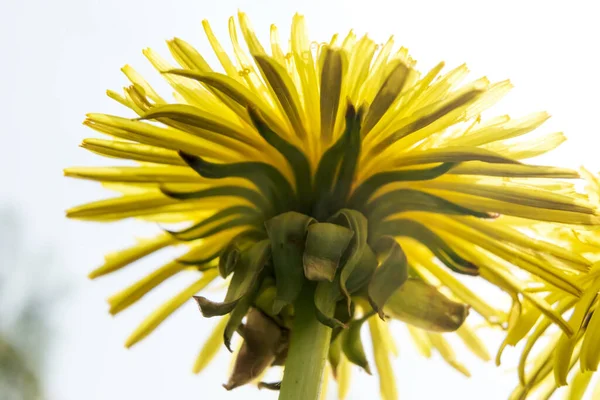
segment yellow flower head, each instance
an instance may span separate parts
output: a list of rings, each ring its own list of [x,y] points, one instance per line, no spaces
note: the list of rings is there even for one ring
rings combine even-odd
[[[527,335],[527,312],[557,326],[566,341],[577,337],[579,329],[564,319],[555,302],[572,303],[596,283],[591,260],[562,245],[558,237],[536,237],[532,232],[568,224],[581,227],[599,224],[598,206],[576,191],[568,179],[580,178],[578,172],[522,162],[557,147],[564,139],[562,133],[532,134],[549,116],[542,112],[516,119],[505,116],[482,118],[480,114],[510,90],[510,82],[490,83],[485,77],[461,85],[469,70],[463,65],[442,74],[443,62],[421,75],[405,48],[395,48],[393,39],[380,46],[366,36],[359,38],[351,31],[346,37],[334,35],[329,42],[310,42],[302,15],[293,18],[289,49],[283,50],[276,27],[271,27],[270,52],[258,41],[244,13],[239,13],[239,25],[247,50],[240,43],[234,18],[228,22],[234,58],[225,53],[206,20],[202,25],[222,68],[217,73],[191,45],[177,38],[167,42],[177,68],[149,49],[143,52],[174,90],[174,102],[161,97],[130,65],[122,69],[131,82],[122,95],[109,90],[108,95],[138,115],[132,118],[90,113],[84,124],[111,138],[84,140],[82,147],[104,156],[137,161],[136,166],[66,169],[67,176],[99,181],[123,195],[69,209],[69,218],[110,222],[132,217],[164,223],[187,223],[184,229],[169,229],[157,237],[108,256],[105,264],[91,273],[93,278],[108,274],[165,247],[184,245],[188,251],[109,299],[111,314],[121,312],[170,277],[191,269],[200,279],[151,314],[127,340],[128,347],[145,337],[193,295],[205,317],[223,317],[198,358],[194,370],[198,372],[214,357],[222,337],[228,348],[236,331],[244,338],[227,389],[257,380],[270,365],[282,365],[294,357],[295,337],[299,342],[301,321],[318,320],[326,342],[325,352],[343,393],[348,387],[348,361],[370,371],[360,334],[364,321],[370,328],[375,364],[385,399],[397,396],[389,360],[395,351],[388,328],[389,316],[404,322],[420,351],[427,356],[434,350],[459,371],[469,373],[458,361],[444,332],[453,332],[482,360],[490,356],[465,320],[470,310],[481,316],[487,325],[509,329],[508,345]],[[470,287],[476,276],[507,292],[514,304],[509,313],[500,310]],[[195,295],[220,277],[229,281],[224,301]]]

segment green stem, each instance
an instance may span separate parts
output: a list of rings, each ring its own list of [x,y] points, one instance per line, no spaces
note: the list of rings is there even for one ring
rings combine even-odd
[[[290,345],[285,365],[284,375],[280,392],[279,400],[318,400],[320,394],[322,379],[329,348],[332,329],[317,321],[314,302],[314,285],[306,281],[304,287],[295,305],[295,313],[290,340]]]

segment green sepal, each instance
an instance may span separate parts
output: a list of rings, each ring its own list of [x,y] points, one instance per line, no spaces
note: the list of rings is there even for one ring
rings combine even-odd
[[[380,188],[388,184],[401,181],[413,181],[432,180],[444,174],[452,169],[457,164],[453,163],[443,163],[438,166],[426,169],[418,169],[402,170],[381,172],[374,175],[365,180],[353,193],[348,203],[353,209],[362,209],[374,193]]]
[[[199,199],[213,197],[222,197],[226,196],[233,197],[237,197],[246,200],[255,206],[265,214],[272,212],[272,207],[262,194],[255,190],[243,187],[230,185],[226,186],[214,187],[191,192],[182,192],[172,191],[163,185],[160,189],[162,193],[169,197],[180,200]]]
[[[307,231],[306,242],[303,257],[303,262],[304,274],[307,279],[315,281],[333,281],[341,259],[355,233],[348,228],[330,223],[316,223],[308,226]]]
[[[191,105],[185,104],[164,104],[162,105],[156,105],[149,109],[140,119],[147,120],[154,119],[163,121],[167,124],[172,121],[209,131],[249,145],[254,144],[249,139],[242,134],[240,130],[236,129],[235,125],[228,125],[226,120],[220,120],[213,114]]]
[[[241,262],[234,272],[234,274],[229,286],[224,302],[230,302],[237,301],[237,303],[231,312],[229,320],[225,328],[224,337],[224,343],[231,352],[230,344],[233,334],[238,328],[247,312],[255,300],[259,290],[265,265],[269,262],[270,252],[269,240],[265,239],[252,245],[247,251],[243,253]]]
[[[193,296],[199,306],[203,316],[208,318],[228,314],[238,307],[241,299],[247,299],[247,295],[252,291],[256,291],[259,283],[259,277],[270,255],[269,241],[266,239],[252,245],[246,252],[242,253],[239,267],[235,271],[229,286],[227,293],[223,302],[213,302],[201,296]]]
[[[243,343],[237,356],[232,372],[228,381],[224,386],[228,390],[244,385],[259,377],[271,364],[285,342],[285,335],[281,328],[270,318],[255,308],[250,308],[246,314],[246,324],[239,324],[238,333],[244,338]]]
[[[295,99],[299,97],[294,84],[287,70],[271,57],[264,55],[254,55],[254,59],[261,72],[264,79],[270,87],[296,134],[301,139],[305,139],[307,136],[306,128],[304,127],[302,114],[300,109],[301,105],[296,103]]]
[[[362,253],[360,261],[349,276],[346,282],[346,288],[351,295],[366,293],[368,286],[377,267],[378,262],[375,254],[368,245],[367,245]]]
[[[350,313],[347,306],[346,301],[338,301],[335,306],[334,314],[334,318],[342,323],[346,328],[351,321],[354,315],[356,307],[354,301],[351,305]],[[332,330],[331,341],[334,341],[339,335],[345,331],[345,329],[341,327],[337,327]]]
[[[357,126],[359,123],[356,110],[352,104],[348,104],[345,118],[346,124],[345,131],[341,136],[330,148],[326,150],[319,162],[315,175],[315,195],[316,203],[312,213],[318,220],[326,219],[332,211],[333,202],[337,201],[333,196],[334,190],[341,164],[347,151],[348,144],[352,135],[356,133]]]
[[[473,210],[456,204],[438,196],[418,190],[412,189],[398,189],[384,194],[374,199],[365,206],[365,213],[372,224],[383,220],[387,217],[401,212],[412,211],[422,211],[453,215],[467,215],[474,216],[478,218],[493,218],[498,215]]]
[[[338,301],[335,306],[334,313],[334,317],[338,320],[347,325],[352,319],[354,315],[356,307],[353,302],[349,310],[345,301]],[[335,329],[332,333],[332,339],[339,333]]]
[[[308,160],[303,152],[280,136],[269,127],[258,110],[252,106],[248,106],[248,113],[255,127],[261,136],[285,158],[291,167],[295,177],[298,200],[303,203],[302,209],[308,212],[308,205],[312,202],[311,172],[311,168]]]
[[[235,299],[234,301],[226,302],[213,302],[202,296],[192,296],[198,305],[202,314],[204,318],[209,318],[217,316],[222,316],[228,314],[235,308],[239,301],[239,299]]]
[[[442,262],[449,268],[458,273],[475,276],[479,275],[479,269],[476,265],[457,254],[448,244],[432,231],[423,225],[415,221],[407,219],[396,219],[389,221],[382,222],[377,228],[378,235],[388,235],[396,237],[401,236],[413,238],[424,245]]]
[[[341,268],[340,279],[340,289],[347,300],[348,306],[350,308],[350,294],[346,283],[349,277],[353,272],[356,267],[362,260],[363,254],[368,246],[367,242],[368,236],[368,221],[363,214],[355,210],[346,209],[342,209],[331,218],[330,221],[342,226],[346,227],[355,233],[345,256],[345,261]]]
[[[385,309],[386,313],[392,317],[398,319],[415,326],[429,331],[440,332],[451,332],[455,331],[462,325],[468,314],[469,307],[463,304],[455,302],[449,299],[441,293],[433,286],[419,279],[410,278],[397,290],[393,293],[386,304]]]
[[[372,153],[380,153],[397,141],[407,136],[424,128],[453,111],[477,99],[483,92],[483,90],[477,89],[471,89],[465,91],[457,92],[447,99],[435,103],[422,109],[415,112],[422,115],[418,119],[407,118],[410,122],[403,126],[380,142],[372,148]],[[429,109],[427,114],[422,112]]]
[[[338,272],[333,282],[325,281],[318,282],[315,294],[315,303],[318,321],[332,328],[335,336],[337,328],[347,328],[346,322],[350,319],[346,316],[352,316],[354,312],[351,302],[349,307],[347,301],[338,302],[344,298],[340,288],[340,272]],[[363,252],[360,261],[348,278],[346,286],[350,294],[358,293],[366,288],[377,265],[377,260],[375,255],[368,245]],[[340,312],[340,307],[345,308],[346,312]]]
[[[271,278],[265,278],[262,283],[257,295],[254,301],[254,306],[265,314],[273,318],[278,314],[273,312],[273,307],[276,297],[277,290],[275,286],[275,281]]]
[[[275,391],[279,391],[281,387],[281,381],[276,381],[278,382],[259,382],[257,386],[259,390],[260,389],[265,389]]]
[[[351,126],[347,129],[348,136],[347,137],[343,155],[333,190],[330,208],[330,211],[334,211],[343,207],[346,203],[348,199],[354,179],[356,169],[359,164],[362,140],[361,135],[361,119],[365,109],[361,106],[353,119],[346,117],[346,123]],[[348,108],[353,107],[349,103]]]
[[[303,255],[308,226],[314,222],[314,219],[305,215],[295,212],[288,212],[279,215],[267,221],[265,225],[270,242],[272,253],[274,272],[276,279],[277,294],[272,311],[277,315],[283,307],[294,302],[301,290],[304,278]]]
[[[337,328],[346,328],[348,326],[335,317],[335,306],[341,295],[339,287],[339,274],[337,274],[333,282],[325,281],[318,282],[315,292],[314,299],[317,319],[323,324],[335,330]]]
[[[292,187],[287,179],[276,168],[269,164],[254,161],[225,164],[217,164],[206,161],[200,157],[180,151],[178,153],[183,160],[202,177],[214,179],[218,179],[230,177],[236,177],[246,179],[253,183],[270,203],[277,212],[283,212],[296,207],[296,197]]]
[[[201,267],[220,256],[222,250],[218,250],[214,251],[203,257],[191,259],[187,258],[186,259],[187,255],[179,258],[176,261],[181,264],[191,266],[196,266]]]
[[[219,272],[222,278],[227,278],[234,270],[241,257],[241,254],[252,245],[264,237],[264,233],[254,230],[250,230],[241,233],[232,239],[222,251],[219,258],[219,265],[218,263]]]
[[[365,117],[363,132],[364,135],[368,134],[379,121],[398,97],[404,87],[409,75],[410,68],[401,61],[398,61],[397,65],[394,67],[385,79],[370,106],[368,112]]]
[[[187,228],[180,231],[176,231],[164,230],[177,239],[183,241],[190,241],[208,237],[215,234],[238,226],[249,225],[257,225],[263,217],[252,207],[239,205],[226,208],[217,212],[211,216]],[[216,225],[219,221],[223,221]]]
[[[253,244],[247,251],[243,252],[241,256],[240,265],[235,270],[224,301],[232,301],[240,298],[248,293],[258,283],[258,278],[268,261],[271,254],[271,250],[268,239],[263,240]]]
[[[379,316],[384,319],[383,307],[391,295],[404,284],[408,277],[408,264],[406,256],[401,247],[393,237],[387,236],[382,236],[374,245],[373,249],[381,260],[380,265],[375,271],[368,287],[368,295],[369,301],[374,310],[378,312]]]
[[[223,336],[223,340],[224,344],[229,351],[232,352],[231,345],[231,340],[234,334],[239,328],[242,323],[243,318],[244,318],[250,309],[256,295],[256,290],[255,292],[250,293],[239,300],[229,316],[229,319],[226,325]]]
[[[324,50],[323,66],[321,70],[320,91],[321,136],[327,144],[330,142],[335,127],[339,106],[343,75],[343,58],[340,50],[334,49],[327,46]]]
[[[369,375],[371,372],[368,361],[366,357],[360,334],[360,331],[363,324],[373,314],[367,314],[367,315],[357,320],[352,321],[349,325],[349,328],[341,334],[343,352],[350,362],[364,369]]]
[[[174,74],[194,79],[211,88],[218,93],[222,93],[238,105],[242,107],[239,114],[244,115],[246,106],[255,104],[261,100],[252,90],[248,89],[245,85],[225,74],[213,72],[199,73],[195,71],[180,69],[174,69],[165,72],[167,73]],[[277,126],[276,120],[268,115],[264,115],[268,123],[273,126]]]

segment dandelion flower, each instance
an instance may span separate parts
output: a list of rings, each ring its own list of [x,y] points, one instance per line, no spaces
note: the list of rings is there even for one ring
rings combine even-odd
[[[567,316],[573,335],[568,335],[555,327],[548,318],[529,307],[522,312],[506,336],[505,344],[516,345],[520,342],[525,342],[518,367],[519,384],[512,394],[512,399],[522,399],[534,392],[538,398],[550,398],[559,388],[568,384],[567,399],[581,399],[587,391],[594,392],[592,398],[597,398],[600,393],[600,381],[593,390],[589,387],[600,362],[600,314],[596,312],[600,302],[598,295],[600,288],[600,239],[598,227],[549,227],[542,224],[532,227],[534,231],[554,240],[574,253],[582,255],[593,263],[589,273],[578,278],[583,294],[578,297],[550,289],[546,294],[546,301],[552,305],[559,314]],[[600,206],[600,179],[583,169],[582,176],[586,179],[587,185],[586,192],[591,203]],[[499,358],[504,347],[502,345]]]
[[[405,47],[396,48],[392,37],[383,46],[353,32],[319,43],[308,40],[303,16],[294,16],[288,50],[283,49],[276,26],[271,27],[270,52],[258,40],[244,13],[238,14],[243,46],[233,17],[228,23],[234,57],[226,53],[206,20],[202,25],[221,66],[215,71],[189,43],[177,38],[167,42],[176,67],[148,48],[144,54],[174,90],[174,101],[162,97],[130,65],[121,69],[131,83],[121,94],[108,90],[109,96],[134,112],[130,117],[90,113],[84,123],[109,139],[85,139],[81,147],[107,157],[136,161],[135,166],[67,168],[65,175],[100,182],[122,195],[69,209],[69,218],[107,222],[133,218],[161,223],[165,230],[158,236],[108,256],[105,264],[90,273],[92,278],[109,274],[161,249],[181,245],[188,251],[110,298],[110,312],[115,315],[142,299],[148,292],[177,274],[192,271],[199,279],[152,313],[125,342],[128,348],[144,338],[178,308],[194,297],[204,317],[221,318],[199,355],[193,370],[200,372],[215,355],[221,341],[229,348],[236,332],[243,339],[226,389],[258,381],[270,366],[284,365],[283,381],[258,386],[281,390],[281,399],[316,399],[327,361],[344,395],[348,390],[350,363],[379,376],[382,398],[393,399],[397,393],[390,361],[396,351],[388,323],[393,318],[405,324],[418,349],[427,357],[434,351],[460,372],[470,374],[454,353],[451,340],[462,340],[473,353],[486,361],[490,357],[467,318],[469,312],[480,315],[487,325],[508,329],[508,335],[526,335],[529,312],[557,327],[563,338],[576,338],[579,330],[555,308],[556,299],[585,300],[596,274],[591,260],[561,245],[559,238],[536,238],[529,232],[541,223],[547,227],[589,227],[599,224],[598,205],[575,191],[570,179],[580,178],[576,171],[524,162],[553,149],[565,140],[562,133],[534,133],[549,115],[537,113],[514,119],[507,116],[485,117],[481,114],[511,89],[509,81],[490,83],[486,77],[461,84],[469,72],[464,64],[444,73],[443,62],[422,75]],[[481,280],[504,291],[514,304],[509,310],[501,309],[471,286]],[[228,291],[222,300],[201,290],[225,278]],[[368,327],[375,365],[369,363],[361,335],[362,327]]]

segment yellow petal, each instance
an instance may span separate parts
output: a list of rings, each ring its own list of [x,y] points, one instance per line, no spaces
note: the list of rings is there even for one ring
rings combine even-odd
[[[397,392],[394,373],[389,358],[389,349],[385,346],[385,342],[382,337],[381,328],[382,322],[377,318],[371,318],[368,320],[371,336],[371,338],[375,363],[379,376],[380,391],[382,399],[387,400],[397,400],[398,397]]]
[[[221,318],[219,322],[215,326],[211,333],[204,343],[197,357],[192,370],[194,374],[200,373],[212,360],[223,346],[223,336],[229,317],[226,316]]]
[[[177,242],[170,234],[162,234],[152,239],[140,239],[135,246],[116,252],[105,255],[105,263],[100,267],[91,272],[88,276],[92,279],[110,273],[128,265],[154,252]]]
[[[160,166],[158,167],[84,167],[68,168],[64,170],[65,176],[90,180],[110,182],[142,182],[165,183],[202,183],[202,179],[197,173],[187,166]]]
[[[416,345],[418,351],[426,358],[430,358],[432,354],[432,345],[430,340],[425,331],[419,328],[417,328],[409,324],[405,324],[409,332],[414,344]]]
[[[126,340],[126,347],[130,347],[144,338],[160,325],[161,323],[195,294],[212,282],[217,275],[216,268],[205,272],[201,278],[187,288],[171,299],[164,303],[156,310],[146,318]]]
[[[97,139],[92,138],[88,139],[84,139],[80,146],[93,152],[104,156],[152,163],[182,166],[186,165],[176,152],[158,147],[123,141]]]
[[[352,371],[352,365],[345,356],[346,355],[342,354],[340,360],[338,367],[337,377],[338,389],[338,399],[343,400],[347,397],[350,390]]]
[[[442,334],[436,333],[427,332],[427,335],[429,338],[433,347],[439,352],[442,357],[448,364],[467,377],[470,377],[471,375],[467,368],[459,362],[457,360],[454,352],[452,348],[448,342],[444,338]]]
[[[582,372],[578,369],[569,385],[569,389],[568,393],[565,398],[567,400],[581,400],[584,396],[589,384],[593,374],[592,372]],[[596,398],[592,396],[591,399]]]
[[[473,329],[466,324],[463,324],[456,332],[460,338],[467,347],[471,352],[484,361],[489,361],[491,357],[484,343],[479,337],[473,330]]]
[[[114,315],[122,311],[132,305],[157,286],[169,278],[182,271],[187,266],[174,262],[169,262],[151,273],[135,283],[112,296],[108,300],[110,307],[109,312]]]

